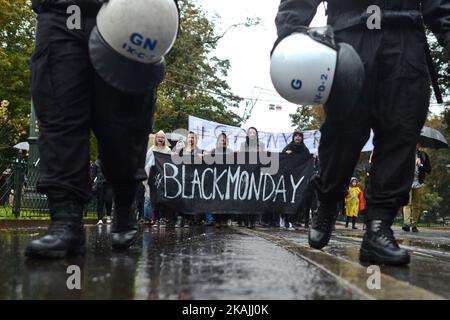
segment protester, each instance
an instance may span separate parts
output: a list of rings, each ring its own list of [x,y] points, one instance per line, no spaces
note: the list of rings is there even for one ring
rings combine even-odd
[[[259,140],[259,133],[255,127],[251,127],[247,130],[246,141],[241,143],[240,148],[240,152],[257,152],[255,153],[263,152],[267,152],[264,143]],[[254,229],[256,225],[256,222],[260,216],[252,214],[242,214],[237,217],[238,225],[242,227],[245,226],[250,229]]]
[[[226,158],[233,155],[234,153],[232,149],[228,147],[229,143],[229,140],[226,134],[222,132],[217,138],[216,144],[215,148],[210,151],[207,155],[214,157],[216,163],[222,164],[226,164]],[[231,216],[227,214],[216,214],[212,216],[214,216],[215,226],[218,228],[225,226],[231,226]]]
[[[309,182],[308,186],[305,191],[303,200],[299,208],[299,213],[297,216],[298,225],[301,226],[300,222],[303,220],[304,224],[304,228],[309,228],[310,214],[315,212],[318,207],[318,200],[313,187]],[[317,155],[313,155],[314,167],[314,173],[313,177],[319,174],[319,164]]]
[[[197,135],[193,132],[191,131],[188,133],[186,146],[181,150],[181,155],[194,155],[200,158],[202,158],[203,154],[203,150],[199,149],[197,145]]]
[[[155,162],[154,156],[154,152],[157,152],[167,154],[171,154],[170,144],[167,139],[164,131],[161,130],[156,133],[155,138],[154,145],[149,148],[146,155],[145,166],[145,171],[148,177],[150,176],[150,171]],[[163,205],[159,204],[153,204],[153,208],[154,218],[151,223],[156,227],[160,226],[165,228],[167,220],[165,217],[167,211]],[[150,190],[147,179],[145,183],[145,198],[148,199],[147,202],[150,203]],[[163,214],[160,214],[162,210]]]
[[[297,130],[293,132],[292,141],[283,149],[281,153],[284,154],[296,154],[298,155],[302,154],[306,155],[310,155],[310,151],[309,150],[304,143],[304,136],[302,132]]]
[[[360,211],[363,210],[365,206],[364,203],[363,191],[359,188],[358,183],[358,179],[354,177],[351,179],[351,183],[348,189],[347,194],[345,198],[346,216],[346,223],[345,227],[347,228],[351,219],[352,221],[352,229],[357,229],[356,224],[356,220]]]
[[[295,130],[292,136],[292,141],[282,150],[281,154],[294,155],[311,155],[309,150],[304,143],[304,136],[302,132],[298,130]],[[295,230],[292,223],[299,219],[299,217],[303,215],[305,208],[301,205],[295,217],[291,217],[290,215],[284,215],[280,220],[280,224],[282,228],[286,228],[290,230]],[[312,196],[311,191],[307,196]],[[307,199],[309,204],[310,199]]]
[[[373,18],[367,11],[372,2],[357,0],[349,1],[329,0],[327,8],[328,23],[334,30],[336,44],[343,42],[353,47],[363,62],[365,74],[362,92],[356,98],[357,102],[351,104],[344,99],[334,99],[333,91],[325,105],[326,119],[321,129],[321,140],[319,148],[321,175],[313,181],[320,200],[320,206],[309,230],[309,245],[319,250],[328,244],[337,212],[337,202],[344,197],[346,188],[359,158],[361,150],[370,136],[370,129],[374,131],[374,152],[372,174],[367,194],[367,228],[361,244],[360,260],[364,262],[397,265],[407,265],[411,260],[407,250],[398,245],[391,227],[398,210],[408,203],[408,195],[414,175],[414,159],[415,147],[426,118],[430,100],[430,73],[436,79],[436,74],[429,71],[434,69],[426,63],[431,60],[426,42],[425,25],[435,34],[440,45],[450,50],[450,4],[449,0],[439,1],[375,1],[383,14],[378,16],[383,28],[368,28]],[[276,20],[278,35],[276,44],[286,37],[296,32],[306,33],[306,27],[310,25],[321,0],[281,0]]]
[[[414,174],[414,178],[411,189],[410,194],[410,198],[409,202],[407,206],[403,207],[403,224],[402,229],[407,232],[411,231],[410,230],[410,226],[412,226],[412,232],[419,232],[417,225],[419,221],[421,212],[421,192],[424,185],[426,174],[429,174],[431,171],[431,166],[428,154],[425,152],[420,150],[420,144],[417,144],[416,148],[415,169]]]
[[[151,205],[150,192],[149,190],[148,179],[143,182],[143,183],[145,191],[144,192],[144,219],[143,223],[146,225],[150,225],[152,226],[154,225],[154,221],[153,217],[154,217],[153,209]],[[149,142],[147,148],[148,151],[155,143],[155,135],[150,133],[149,138]]]
[[[194,156],[198,160],[203,157],[203,151],[197,145],[197,137],[194,132],[190,131],[187,136],[186,143],[180,144],[176,151],[174,152],[182,157],[191,156],[190,163],[194,163]],[[188,228],[195,223],[195,216],[185,214],[178,212],[177,214],[175,227],[179,228],[183,226],[184,228]]]
[[[103,224],[103,212],[106,207],[106,221],[108,224],[112,222],[111,217],[113,202],[113,188],[111,184],[107,181],[103,174],[101,166],[101,160],[98,158],[93,164],[91,168],[91,178],[93,182],[93,192],[96,196],[97,206],[97,212],[98,220],[97,225]]]
[[[246,141],[241,143],[240,147],[240,151],[243,152],[265,152],[266,150],[265,146],[263,142],[259,140],[259,135],[258,131],[255,127],[251,127],[247,130]]]

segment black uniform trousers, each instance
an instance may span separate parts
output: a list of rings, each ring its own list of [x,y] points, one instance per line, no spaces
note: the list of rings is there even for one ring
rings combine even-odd
[[[54,190],[67,192],[83,202],[87,202],[90,197],[89,160],[89,149],[90,129],[94,131],[98,141],[99,153],[105,178],[113,185],[116,199],[116,207],[118,199],[126,205],[133,202],[135,190],[138,182],[146,179],[144,168],[146,150],[155,102],[155,87],[144,95],[131,95],[117,90],[109,85],[98,76],[91,65],[88,50],[88,41],[90,32],[95,24],[95,17],[83,17],[83,25],[81,30],[69,30],[66,25],[67,16],[50,12],[38,14],[38,21],[36,37],[36,46],[30,62],[31,74],[31,88],[34,105],[39,124],[40,180],[37,186],[39,191],[51,195]]]
[[[365,25],[336,32],[337,42],[345,42],[353,46],[360,56],[364,64],[366,75],[364,89],[359,101],[345,120],[328,117],[321,129],[322,136],[319,151],[321,170],[320,178],[313,181],[321,202],[336,202],[343,199],[351,177],[360,155],[360,151],[368,139],[371,127],[374,131],[374,152],[370,183],[367,190],[368,219],[393,220],[399,208],[407,204],[409,192],[413,181],[415,148],[422,127],[426,119],[430,97],[430,85],[425,53],[425,38],[422,30],[414,25],[384,27],[380,30],[369,30]],[[345,101],[333,101],[326,104],[326,109],[336,108],[343,109],[348,108]]]

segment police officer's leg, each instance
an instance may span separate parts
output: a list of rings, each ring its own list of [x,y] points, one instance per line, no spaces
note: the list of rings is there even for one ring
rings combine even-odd
[[[363,240],[360,255],[361,260],[370,262],[403,265],[409,263],[410,259],[407,251],[398,247],[390,227],[400,207],[407,205],[414,174],[415,149],[421,129],[425,122],[428,109],[430,96],[429,77],[427,69],[425,54],[425,38],[422,32],[411,27],[399,27],[383,30],[384,40],[383,51],[380,57],[378,100],[372,114],[373,127],[375,135],[372,174],[367,195],[368,217],[368,228]]]
[[[93,73],[85,40],[88,34],[88,29],[69,31],[66,25],[67,16],[50,13],[45,13],[38,16],[38,25],[36,33],[36,48],[31,60],[31,91],[39,124],[40,134],[38,142],[40,157],[40,180],[37,185],[38,190],[48,196],[50,212],[52,220],[47,235],[30,243],[26,251],[27,255],[35,257],[62,257],[69,254],[84,253],[84,237],[82,221],[83,204],[90,200],[89,155],[90,108]],[[94,19],[84,26],[94,23]]]
[[[155,101],[155,88],[144,95],[132,95],[117,90],[109,85],[96,74],[95,79],[95,94],[93,112],[93,127],[99,143],[99,153],[106,178],[112,184],[114,191],[115,213],[112,239],[114,248],[128,248],[136,239],[138,227],[132,206],[139,183],[147,178],[144,168],[148,136],[151,130]]]
[[[374,98],[374,87],[376,82],[375,63],[375,57],[379,49],[380,43],[379,34],[372,34],[364,28],[360,30],[350,30],[337,35],[338,40],[350,43],[359,54],[364,64],[366,76],[363,91],[359,100],[351,110],[346,112],[344,117],[340,116],[338,110],[345,112],[349,108],[346,101],[328,101],[325,110],[334,110],[332,117],[329,112],[321,129],[321,137],[319,149],[320,176],[312,180],[312,184],[319,199],[320,205],[318,211],[313,217],[309,233],[309,244],[316,249],[320,249],[328,244],[337,214],[337,202],[344,198],[349,181],[360,156],[360,152],[370,136],[369,110]]]

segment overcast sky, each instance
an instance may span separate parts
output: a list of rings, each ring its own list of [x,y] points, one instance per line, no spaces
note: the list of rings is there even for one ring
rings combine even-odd
[[[242,27],[233,28],[220,42],[215,54],[220,58],[230,60],[231,66],[227,79],[234,93],[246,98],[258,99],[250,119],[243,127],[255,126],[262,131],[282,132],[291,130],[289,114],[294,112],[296,107],[283,99],[276,93],[270,79],[270,52],[276,37],[276,29],[274,21],[280,0],[197,0],[208,16],[219,15],[221,23],[219,27],[222,31],[234,23],[244,22],[247,17],[254,18],[258,17],[261,21],[260,25],[248,28]],[[313,24],[318,25],[325,25],[326,21],[323,8],[321,7]],[[282,105],[283,111],[269,111],[269,104]],[[244,109],[243,107],[239,113],[240,115]]]
[[[208,16],[219,15],[221,23],[218,27],[218,33],[225,30],[233,24],[245,21],[247,17],[258,18],[262,21],[259,26],[247,28],[243,27],[234,28],[221,40],[215,54],[220,58],[230,60],[231,66],[227,80],[235,94],[245,98],[259,99],[250,119],[243,127],[254,126],[263,131],[280,132],[291,131],[291,126],[289,114],[295,112],[296,106],[281,98],[275,91],[270,79],[270,52],[276,37],[276,29],[274,21],[280,0],[194,0],[201,6]],[[320,5],[311,26],[326,26],[326,20],[324,7]],[[283,106],[283,111],[269,111],[269,103]],[[439,112],[440,108],[432,107],[433,112]],[[244,108],[237,112],[241,115]]]

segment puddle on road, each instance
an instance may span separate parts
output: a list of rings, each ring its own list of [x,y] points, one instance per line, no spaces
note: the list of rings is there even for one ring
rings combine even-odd
[[[381,266],[381,271],[386,274],[395,278],[425,289],[440,295],[450,300],[450,263],[446,260],[440,260],[434,257],[430,257],[413,254],[411,258],[411,262],[409,266],[405,267]],[[346,241],[342,241],[338,238],[331,238],[329,245],[322,250],[325,252],[344,259],[352,261],[359,264],[359,256],[360,242]],[[272,231],[270,233],[284,238],[295,243],[308,246],[307,241],[307,234],[302,232]]]
[[[44,229],[37,229],[0,231],[0,299],[355,299],[359,297],[345,288],[338,285],[335,279],[288,252],[260,238],[235,233],[230,229],[201,228],[181,229],[145,229],[137,244],[126,252],[112,253],[110,247],[110,224],[99,227],[93,226],[87,227],[87,241],[88,253],[85,258],[73,258],[62,260],[29,260],[24,258],[23,251],[29,240],[43,233]],[[82,270],[81,290],[68,290],[66,283],[69,275],[65,272],[70,265],[78,265]]]

